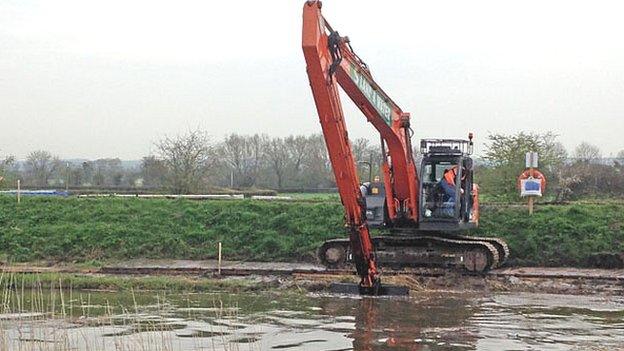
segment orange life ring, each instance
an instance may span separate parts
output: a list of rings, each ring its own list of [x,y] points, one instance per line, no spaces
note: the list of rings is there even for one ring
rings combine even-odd
[[[546,178],[539,170],[535,169],[532,170],[533,174],[533,178],[541,181],[541,185],[542,191],[545,191],[546,187]],[[521,180],[528,179],[530,178],[531,170],[527,169],[518,177],[517,184],[518,189],[522,188],[521,187]]]

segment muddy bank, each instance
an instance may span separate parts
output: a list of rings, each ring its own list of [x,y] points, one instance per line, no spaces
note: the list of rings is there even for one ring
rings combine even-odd
[[[113,270],[117,274],[110,274],[111,269],[97,268],[81,268],[66,266],[39,267],[22,265],[5,268],[2,274],[6,279],[13,279],[15,287],[58,286],[86,289],[109,290],[145,290],[156,291],[161,290],[202,292],[221,291],[239,292],[244,291],[277,291],[302,293],[313,292],[328,292],[331,282],[357,282],[358,278],[350,271],[339,272],[319,270],[316,266],[304,267],[289,267],[282,264],[277,267],[264,267],[260,265],[254,269],[247,267],[253,263],[246,263],[245,270],[236,270],[234,275],[219,274],[215,271],[202,271],[195,267],[189,270],[181,270],[187,266],[159,270],[136,267],[129,271]],[[576,295],[624,295],[624,272],[620,270],[607,270],[589,269],[577,270],[565,268],[557,269],[516,268],[491,271],[488,275],[472,275],[448,270],[397,272],[381,275],[384,283],[410,287],[411,294],[420,294],[426,292],[473,293],[480,295],[504,292],[522,292]]]
[[[554,278],[532,277],[500,276],[472,276],[453,273],[434,277],[406,275],[399,275],[384,277],[382,282],[409,287],[411,295],[417,295],[421,293],[442,292],[457,293],[461,294],[468,293],[482,295],[504,292],[520,292],[577,295],[591,295],[620,296],[624,295],[624,281],[618,281],[595,278]],[[284,279],[286,285],[291,284],[313,291],[327,291],[331,282],[335,281],[356,283],[358,278],[351,276],[324,276],[324,277],[306,275],[295,277],[293,284]]]
[[[493,270],[483,275],[472,275],[444,269],[412,269],[400,271],[385,270],[383,274],[383,280],[390,283],[407,286],[414,291],[447,291],[462,292],[471,291],[484,293],[508,291],[521,292],[534,292],[564,294],[618,294],[624,292],[624,269],[591,269],[538,267],[516,267]],[[328,270],[321,266],[303,263],[279,263],[223,261],[219,275],[218,261],[145,260],[135,260],[116,264],[107,265],[101,268],[100,272],[110,274],[187,274],[214,277],[249,277],[263,281],[272,281],[275,286],[304,288],[313,291],[326,290],[331,282],[358,282],[353,270]]]

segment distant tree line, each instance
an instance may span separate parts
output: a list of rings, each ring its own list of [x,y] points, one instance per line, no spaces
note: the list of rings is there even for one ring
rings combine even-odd
[[[32,151],[23,162],[10,156],[0,157],[0,188],[13,188],[17,179],[22,181],[23,187],[88,188],[123,188],[164,191],[183,194],[209,192],[227,189],[246,189],[307,190],[335,188],[335,182],[322,134],[294,135],[283,138],[257,134],[253,135],[230,134],[218,142],[202,131],[196,130],[175,136],[165,137],[155,143],[155,152],[129,168],[118,158],[106,158],[79,162],[63,160],[44,150]],[[538,151],[541,170],[548,179],[547,193],[550,199],[558,201],[582,197],[624,197],[624,149],[606,164],[599,148],[586,142],[580,143],[570,155],[553,133],[529,133],[522,132],[513,135],[489,134],[484,154],[477,158],[475,173],[483,194],[490,200],[517,200],[516,178],[525,166],[525,152]],[[351,141],[361,182],[380,174],[381,152],[378,144],[362,138]]]
[[[47,151],[39,150],[29,153],[25,160],[17,162],[12,156],[0,160],[0,175],[5,179],[0,184],[1,188],[14,188],[16,180],[20,179],[24,188],[116,188],[161,189],[175,193],[196,193],[219,190],[219,188],[246,189],[252,188],[267,189],[310,190],[335,188],[335,183],[323,138],[321,134],[306,135],[294,135],[283,138],[264,135],[246,135],[232,134],[217,142],[203,131],[195,130],[181,135],[165,137],[155,143],[154,154],[145,156],[133,167],[124,166],[120,158],[106,158],[79,162],[63,160]],[[367,139],[357,139],[352,142],[355,155],[359,162],[358,167],[363,181],[368,180],[369,174],[378,174],[381,155],[378,146],[374,146]]]

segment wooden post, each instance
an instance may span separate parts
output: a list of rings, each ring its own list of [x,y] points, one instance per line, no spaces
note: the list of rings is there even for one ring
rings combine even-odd
[[[218,244],[218,275],[221,275],[221,271],[222,255],[222,244],[220,241]]]
[[[21,183],[19,179],[17,181],[17,202],[19,205],[21,198]]]
[[[535,152],[527,152],[525,156],[525,160],[526,168],[528,168],[528,179],[534,182],[540,182],[539,191],[538,193],[540,197],[543,190],[541,184],[544,184],[544,180],[541,176],[540,179],[535,179],[535,168],[538,167],[538,154]],[[531,194],[536,194],[535,190],[530,192],[527,192],[528,202],[529,215],[533,215],[534,209],[535,195],[528,195]],[[526,171],[522,173],[521,178],[525,173]],[[520,183],[524,179],[519,179]],[[521,196],[522,194],[522,188],[521,190]],[[539,172],[536,173],[540,174]]]

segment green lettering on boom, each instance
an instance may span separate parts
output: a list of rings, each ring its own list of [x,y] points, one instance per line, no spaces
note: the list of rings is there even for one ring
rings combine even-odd
[[[392,120],[392,108],[383,97],[369,82],[366,77],[361,74],[353,65],[349,65],[349,75],[358,88],[379,114],[386,123],[391,126]]]

